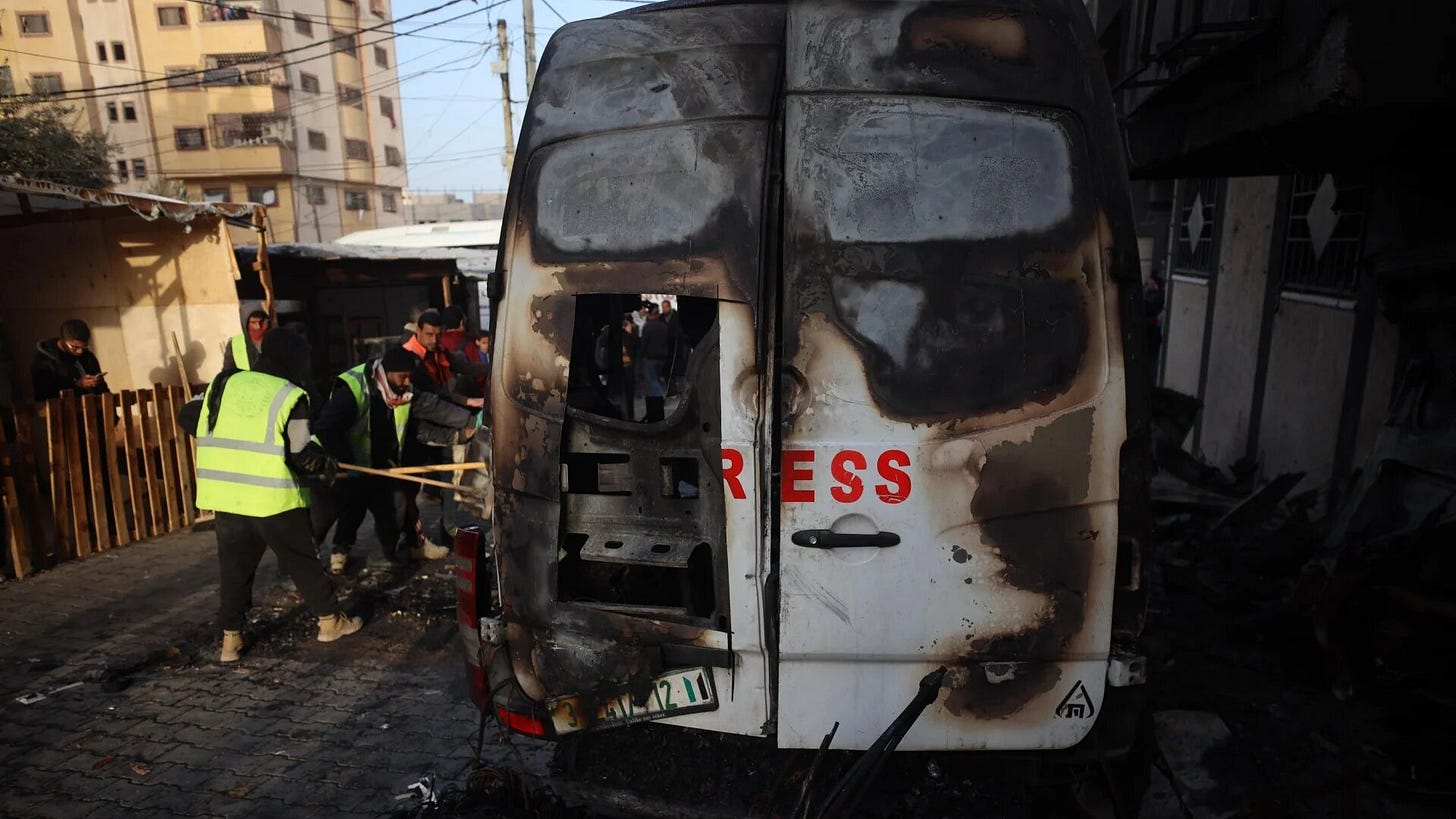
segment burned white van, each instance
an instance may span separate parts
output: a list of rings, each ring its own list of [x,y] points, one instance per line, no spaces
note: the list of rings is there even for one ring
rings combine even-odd
[[[1005,0],[1001,2],[663,3],[561,28],[547,47],[530,101],[506,207],[499,266],[492,287],[497,345],[492,384],[494,522],[490,538],[467,531],[460,539],[460,614],[477,702],[514,730],[551,738],[654,718],[712,731],[772,736],[780,748],[815,748],[836,721],[835,748],[867,748],[915,694],[922,678],[943,666],[935,697],[898,746],[902,749],[1059,749],[1125,749],[1143,675],[1137,642],[1142,617],[1147,463],[1139,274],[1119,132],[1084,6],[1072,0]],[[645,294],[669,294],[677,316],[669,362],[649,369],[637,313]],[[665,392],[661,421],[643,411],[642,393]]]

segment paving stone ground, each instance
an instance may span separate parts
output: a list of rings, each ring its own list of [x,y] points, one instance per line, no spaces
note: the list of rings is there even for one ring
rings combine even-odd
[[[0,817],[231,816],[326,817],[382,816],[410,804],[393,798],[426,773],[443,782],[462,783],[472,764],[479,717],[467,694],[462,656],[453,628],[453,580],[444,561],[420,564],[407,576],[356,568],[338,586],[346,605],[367,618],[363,632],[328,645],[314,642],[312,620],[297,595],[282,586],[271,554],[265,557],[255,587],[250,650],[235,667],[217,663],[215,538],[211,531],[177,533],[66,564],[24,580],[0,583]],[[485,765],[541,774],[548,751],[516,737],[508,748],[490,728],[480,755]],[[27,705],[19,698],[52,692]]]

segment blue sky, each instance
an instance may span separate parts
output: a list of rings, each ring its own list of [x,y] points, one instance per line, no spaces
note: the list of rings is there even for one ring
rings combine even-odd
[[[479,13],[409,36],[399,36],[396,47],[410,189],[417,191],[505,190],[508,176],[501,163],[504,141],[500,78],[491,72],[491,63],[497,59],[496,19],[507,20],[514,125],[517,138],[526,105],[525,55],[521,0],[470,0],[397,25],[396,34],[480,9]],[[629,0],[534,0],[536,55],[539,60],[552,33],[566,22],[598,17],[639,5]],[[394,0],[392,12],[396,19],[440,4],[442,0]]]

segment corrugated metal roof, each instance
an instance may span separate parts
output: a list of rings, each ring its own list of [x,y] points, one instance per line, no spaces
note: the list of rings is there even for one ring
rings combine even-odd
[[[0,215],[23,214],[18,195],[27,195],[32,212],[75,209],[89,205],[107,207],[126,207],[148,222],[165,217],[184,224],[202,215],[249,219],[257,212],[266,212],[265,206],[255,203],[223,203],[191,202],[139,193],[130,193],[84,188],[0,174]]]

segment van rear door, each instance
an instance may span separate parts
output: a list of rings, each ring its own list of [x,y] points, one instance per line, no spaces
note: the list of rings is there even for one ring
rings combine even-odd
[[[785,133],[780,482],[778,488],[779,618],[777,720],[780,746],[814,748],[837,720],[835,747],[865,748],[910,700],[927,671],[949,666],[944,689],[901,744],[902,749],[1047,748],[1071,746],[1090,729],[1103,699],[1117,531],[1118,453],[1126,428],[1113,286],[1103,257],[1108,245],[1079,118],[1055,106],[991,101],[943,84],[949,73],[928,74],[916,48],[990,29],[978,55],[993,63],[1002,50],[1048,41],[1006,34],[1017,15],[941,6],[801,4],[790,8]]]

